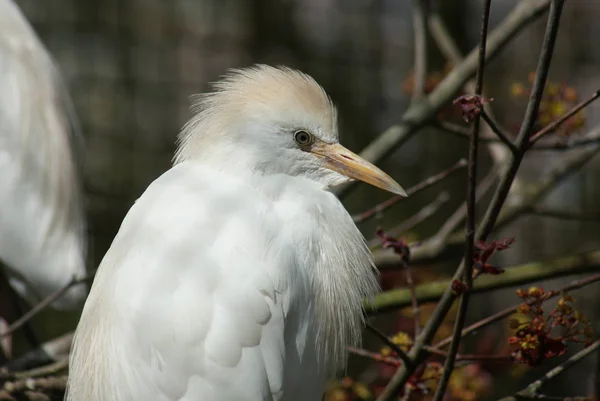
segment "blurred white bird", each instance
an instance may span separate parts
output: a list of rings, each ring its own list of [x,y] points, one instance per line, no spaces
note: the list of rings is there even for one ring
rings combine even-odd
[[[19,294],[31,302],[35,302],[66,285],[73,277],[82,278],[86,275],[84,221],[80,191],[73,152],[73,116],[69,100],[50,55],[16,5],[12,0],[0,0],[0,206],[0,258],[5,266],[10,282]],[[82,303],[87,293],[84,284],[73,287],[52,306],[59,308],[70,308]]]
[[[310,77],[292,69],[260,66],[232,72],[216,85],[216,91],[198,99],[198,113],[182,130],[174,167],[153,182],[128,213],[116,237],[99,267],[76,332],[71,358],[67,399],[71,401],[212,401],[321,400],[325,380],[346,364],[346,347],[359,343],[363,321],[362,301],[377,289],[375,270],[364,239],[340,201],[328,190],[353,178],[405,196],[403,189],[390,177],[338,143],[336,111],[325,91]]]

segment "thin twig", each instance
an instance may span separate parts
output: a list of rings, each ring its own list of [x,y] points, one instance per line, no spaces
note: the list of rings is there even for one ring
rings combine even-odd
[[[63,399],[66,387],[67,375],[43,378],[32,378],[13,381],[5,383],[2,389],[0,387],[0,399],[5,400],[16,400],[14,399],[34,401],[56,399]]]
[[[25,313],[24,308],[26,304],[16,291],[10,284],[4,272],[0,271],[0,287],[5,286],[7,293],[6,301],[11,302],[14,310],[14,316],[20,316]],[[40,341],[33,327],[30,323],[25,323],[22,327],[22,334],[29,344],[34,348],[39,347]],[[0,329],[0,334],[8,328],[8,322],[4,322],[6,323],[2,329]],[[3,360],[3,353],[2,346],[0,346],[0,360]],[[12,339],[6,339],[10,342]],[[0,342],[2,338],[4,338],[0,336]]]
[[[512,359],[511,355],[495,354],[485,355],[461,354],[457,354],[456,361],[481,362],[481,361],[490,362],[504,362],[511,361]]]
[[[528,392],[535,394],[547,383],[555,377],[563,373],[563,372],[571,367],[600,348],[600,340],[596,340],[595,342],[569,358],[568,360],[555,367],[548,372],[542,377],[527,387]]]
[[[447,177],[465,167],[467,163],[465,159],[460,159],[456,164],[438,174],[434,175],[407,189],[406,192],[409,197],[419,192],[432,186]],[[403,196],[394,196],[385,201],[380,203],[369,209],[354,216],[353,217],[355,224],[362,223],[379,214],[385,210],[406,198]]]
[[[518,303],[495,314],[485,318],[469,326],[462,331],[461,336],[464,337],[498,321],[502,320],[516,312],[519,307],[523,303]],[[587,278],[575,281],[557,290],[551,291],[546,299],[547,300],[555,297],[565,292],[568,292],[579,289],[600,281],[600,274],[596,274]],[[451,343],[453,337],[448,337],[433,346],[433,348],[439,349]],[[532,304],[536,301],[531,301],[530,304]]]
[[[43,366],[54,362],[68,359],[69,353],[72,343],[74,332],[71,331],[45,342],[38,347],[18,356],[18,357],[7,362],[0,366],[0,370],[5,369],[12,372],[24,371],[33,366]]]
[[[371,324],[367,322],[366,327],[370,331],[376,336],[385,344],[390,347],[393,351],[397,353],[398,356],[402,361],[405,365],[411,366],[413,362],[411,360],[405,352],[382,332]]]
[[[500,361],[504,362],[512,359],[511,355],[501,354],[479,354],[481,355],[473,354],[456,354],[456,361]],[[448,352],[438,349],[434,347],[427,346],[423,348],[431,354],[447,358]]]
[[[567,141],[562,140],[554,141],[554,143],[539,143],[545,141],[540,141],[536,142],[530,150],[554,151],[558,151],[569,150],[585,146],[592,144],[598,144],[600,141],[600,127],[596,127],[583,137],[576,138],[573,136],[569,136]]]
[[[429,31],[431,34],[438,47],[446,59],[452,62],[453,66],[463,61],[463,57],[460,51],[443,21],[437,7],[432,9],[429,15],[428,22]]]
[[[414,337],[418,336],[421,330],[421,317],[419,305],[416,292],[416,285],[413,278],[412,273],[411,266],[407,262],[403,260],[403,266],[405,274],[405,279],[410,292],[411,297],[411,301],[413,321],[413,333]]]
[[[539,206],[535,206],[526,212],[535,216],[553,218],[557,219],[587,222],[595,222],[600,221],[600,215],[596,214],[575,213],[564,210],[555,210]]]
[[[0,334],[0,337],[8,336],[21,327],[35,316],[46,308],[59,298],[73,286],[82,284],[90,280],[93,277],[83,277],[85,278],[78,279],[74,278],[63,287],[50,294],[17,320],[10,325],[6,331]]]
[[[68,368],[68,359],[58,361],[54,362],[47,365],[25,371],[17,372],[0,372],[0,382],[11,380],[20,380],[24,379],[41,377],[54,375]]]
[[[370,359],[374,361],[387,364],[396,367],[400,366],[403,361],[399,358],[391,356],[384,356],[379,353],[355,347],[348,347],[348,352],[360,356]],[[484,354],[480,355],[470,354],[458,354],[456,357],[456,361],[465,362],[502,362],[511,361],[511,355],[495,354]],[[447,357],[447,352],[435,349],[428,350],[428,351],[443,358]]]
[[[390,365],[396,367],[401,365],[401,359],[392,357],[385,357],[378,353],[359,348],[353,347],[348,347],[349,352],[372,360]]]
[[[449,192],[443,191],[433,201],[426,205],[416,213],[402,221],[401,223],[389,230],[386,230],[388,234],[394,237],[397,237],[411,230],[424,221],[435,214],[440,208],[450,200]],[[372,238],[367,243],[367,244],[371,250],[377,249],[381,247],[381,242],[379,238]]]
[[[503,131],[493,120],[486,111],[482,107],[481,113],[481,117],[483,118],[490,128],[507,147],[513,154],[517,152],[517,149],[512,140],[508,136],[508,134]]]
[[[465,201],[460,207],[456,209],[454,213],[446,220],[442,226],[432,238],[432,241],[439,243],[443,243],[447,240],[448,236],[455,232],[462,222],[465,220],[467,212],[467,206]],[[492,188],[492,184],[496,181],[497,173],[493,168],[481,181],[478,185],[477,192],[481,198],[483,196]]]
[[[471,130],[468,126],[450,122],[446,121],[438,121],[431,123],[431,126],[437,129],[450,134],[466,139],[470,138],[471,134]],[[500,142],[500,139],[497,137],[489,135],[490,136],[480,135],[479,141],[484,142]]]
[[[569,111],[562,116],[545,127],[533,135],[529,138],[529,143],[533,144],[542,137],[547,134],[552,132],[566,121],[588,105],[600,97],[600,90],[598,90],[589,98],[581,102],[575,106]]]
[[[428,0],[412,0],[413,4],[412,8],[414,39],[414,81],[413,100],[420,100],[424,95],[428,69],[427,62],[427,36]]]
[[[549,396],[541,394],[537,394],[529,395],[520,394],[513,397],[506,398],[502,400],[525,401],[533,400],[556,401],[596,401],[596,399],[594,398],[579,396],[581,397],[571,397],[553,396]]]
[[[427,219],[432,216],[445,204],[450,200],[450,196],[448,192],[444,191],[439,193],[437,197],[431,202],[421,209],[415,214],[403,220],[403,222],[387,232],[393,236],[408,232]]]
[[[411,267],[406,263],[404,267],[405,273],[405,278],[408,286],[411,293],[411,300],[413,320],[413,326],[414,337],[419,336],[421,329],[421,317],[419,305],[416,293],[416,285],[412,276]]]
[[[549,371],[539,379],[532,383],[523,390],[512,396],[501,399],[500,401],[515,401],[525,399],[537,399],[535,398],[531,398],[536,396],[541,388],[550,381],[588,356],[599,349],[600,349],[600,340],[596,340],[595,342],[572,356],[564,362],[555,367]]]
[[[574,136],[570,136],[564,140],[557,140],[553,142],[545,143],[536,142],[528,151],[561,151],[570,150],[585,146],[592,144],[596,144],[600,142],[600,127],[596,127],[590,131],[587,135],[577,138]],[[445,132],[463,138],[469,138],[470,132],[468,128],[458,124],[447,122],[435,122],[432,126]],[[480,142],[494,142],[499,143],[501,142],[499,138],[490,136],[480,136]]]
[[[508,204],[504,206],[495,226],[496,230],[506,227],[529,210],[532,206],[537,204],[554,188],[568,177],[578,171],[600,152],[600,146],[591,146],[580,151],[565,155],[555,167],[535,182],[528,185],[525,190],[519,193],[518,201]],[[421,242],[418,247],[411,248],[411,261],[412,265],[432,262],[448,255],[463,252],[464,248],[464,232],[455,232],[442,241],[437,234],[433,237]],[[402,259],[394,253],[378,251],[373,254],[378,269],[395,268],[401,266]],[[455,228],[460,222],[457,215]],[[447,221],[442,229],[449,223]]]
[[[444,365],[444,369],[436,390],[433,401],[441,401],[445,394],[451,375],[454,370],[454,365],[461,341],[461,333],[465,323],[470,296],[469,292],[473,283],[473,262],[475,235],[477,171],[477,158],[480,117],[485,116],[485,111],[474,116],[471,137],[469,143],[467,193],[466,197],[467,207],[466,232],[465,266],[463,279],[467,289],[461,296],[459,307],[453,331],[453,339]],[[485,68],[485,58],[489,19],[491,7],[491,0],[485,0],[481,23],[478,66],[475,87],[475,96],[481,96],[483,89],[483,80]],[[508,145],[514,153],[513,144],[506,138]],[[495,132],[500,138],[504,138],[501,133]]]

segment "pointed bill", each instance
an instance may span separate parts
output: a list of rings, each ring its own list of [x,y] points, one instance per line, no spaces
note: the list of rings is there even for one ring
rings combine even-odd
[[[404,197],[408,196],[405,191],[397,182],[384,172],[361,157],[339,144],[333,144],[322,142],[317,142],[310,148],[310,152],[322,158],[326,167],[350,178],[362,181],[379,188]]]

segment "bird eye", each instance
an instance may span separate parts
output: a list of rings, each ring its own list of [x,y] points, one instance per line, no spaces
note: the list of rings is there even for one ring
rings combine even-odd
[[[309,133],[305,131],[301,130],[298,131],[294,133],[294,138],[295,142],[301,146],[306,146],[312,144],[314,140],[312,135]]]

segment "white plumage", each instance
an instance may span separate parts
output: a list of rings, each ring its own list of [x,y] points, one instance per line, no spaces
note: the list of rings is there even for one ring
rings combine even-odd
[[[174,167],[157,179],[131,208],[98,270],[76,333],[71,357],[67,400],[74,401],[280,401],[320,400],[326,379],[346,363],[346,346],[359,343],[363,320],[362,301],[378,288],[369,250],[347,211],[328,189],[349,180],[348,176],[364,180],[397,193],[404,191],[388,176],[338,144],[336,112],[322,88],[308,76],[290,69],[261,66],[233,72],[216,85],[216,91],[199,99],[198,113],[183,129]]]
[[[51,57],[21,12],[12,0],[0,0],[0,206],[0,258],[6,266],[9,279],[17,291],[31,302],[35,302],[67,284],[73,277],[80,278],[85,277],[85,234],[80,192],[72,146],[72,118],[69,101]],[[83,302],[87,291],[83,284],[72,288],[52,305],[59,308],[73,307]]]

